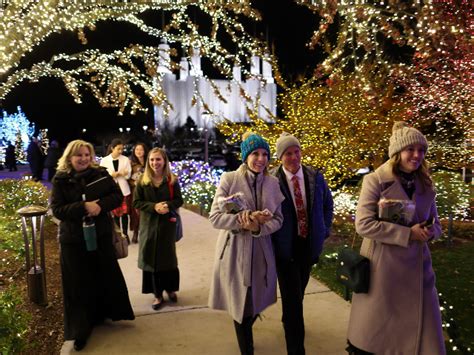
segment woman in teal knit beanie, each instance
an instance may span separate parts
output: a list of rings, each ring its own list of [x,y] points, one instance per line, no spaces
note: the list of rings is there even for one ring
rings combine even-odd
[[[223,174],[212,205],[209,219],[215,229],[219,229],[209,300],[209,308],[227,311],[233,319],[238,344],[242,354],[254,354],[252,325],[261,311],[276,302],[276,290],[277,276],[271,234],[280,229],[283,219],[281,211],[281,203],[284,197],[280,190],[278,179],[267,173],[267,168],[270,157],[269,145],[262,137],[254,133],[247,133],[242,137],[241,154],[243,163],[237,170]]]
[[[242,162],[245,163],[248,157],[251,152],[257,149],[263,149],[267,151],[268,155],[268,159],[270,159],[270,150],[269,145],[262,137],[255,133],[249,132],[245,132],[242,138],[241,149],[241,154]]]

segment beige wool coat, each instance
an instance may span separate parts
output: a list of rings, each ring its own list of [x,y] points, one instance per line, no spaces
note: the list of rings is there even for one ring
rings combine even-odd
[[[348,338],[351,343],[360,349],[380,355],[407,355],[416,354],[431,355],[446,354],[441,325],[441,318],[433,268],[428,244],[409,240],[410,234],[410,227],[378,220],[378,201],[383,197],[393,199],[409,199],[398,179],[392,172],[392,165],[388,161],[372,173],[364,178],[356,214],[356,232],[365,238],[360,253],[370,258],[371,274],[369,294],[353,294],[352,304],[348,332]],[[422,185],[421,181],[415,180],[416,190],[412,197],[417,207],[412,225],[426,221],[431,217],[435,217],[434,229],[434,238],[438,238],[442,233],[436,210],[434,189]]]
[[[214,228],[220,229],[216,245],[213,276],[211,282],[209,301],[209,308],[227,311],[238,323],[242,322],[246,301],[247,289],[251,287],[251,292],[254,316],[276,301],[276,289],[277,279],[274,253],[270,235],[281,227],[283,219],[281,211],[281,203],[284,199],[277,178],[270,175],[259,174],[256,179],[243,163],[236,171],[223,174],[212,205],[209,219]],[[224,213],[220,208],[218,202],[220,197],[227,197],[238,192],[242,193],[248,209],[253,210],[262,210],[267,209],[273,213],[273,218],[261,226],[259,235],[254,235],[249,231],[241,230],[237,220],[237,214]],[[255,205],[254,188],[256,182],[258,206]]]

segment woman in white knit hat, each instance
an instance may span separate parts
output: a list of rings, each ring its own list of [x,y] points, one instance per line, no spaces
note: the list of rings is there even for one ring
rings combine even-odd
[[[370,258],[370,285],[369,292],[365,294],[361,293],[353,295],[348,334],[349,347],[347,349],[350,354],[416,354],[437,355],[446,353],[441,325],[441,315],[428,243],[441,236],[442,232],[438,217],[435,201],[435,194],[425,158],[428,147],[427,141],[421,132],[401,122],[395,122],[390,140],[389,153],[390,159],[375,171],[364,178],[356,213],[356,232],[364,238],[360,253]],[[405,220],[387,222],[392,216],[389,208],[378,203],[382,200],[403,200]],[[380,212],[388,212],[383,218],[379,218]]]

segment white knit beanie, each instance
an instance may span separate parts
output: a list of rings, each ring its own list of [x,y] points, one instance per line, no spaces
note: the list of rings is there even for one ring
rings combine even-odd
[[[276,150],[277,158],[281,160],[281,157],[288,148],[292,146],[298,146],[301,150],[301,146],[300,143],[298,139],[292,135],[286,132],[282,132],[279,138],[277,139],[276,144]]]
[[[392,130],[392,136],[390,137],[389,154],[390,158],[395,154],[401,151],[409,145],[416,144],[420,144],[424,146],[427,152],[428,148],[428,143],[425,137],[421,132],[414,128],[409,126],[406,122],[400,121],[394,123]]]

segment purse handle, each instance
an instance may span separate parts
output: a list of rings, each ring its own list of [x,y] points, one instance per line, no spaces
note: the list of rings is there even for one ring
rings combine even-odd
[[[170,200],[173,200],[174,194],[174,187],[172,183],[171,182],[171,176],[168,180],[168,185],[170,196]]]
[[[355,240],[357,235],[358,234],[354,231],[351,245],[351,249],[354,249]]]

